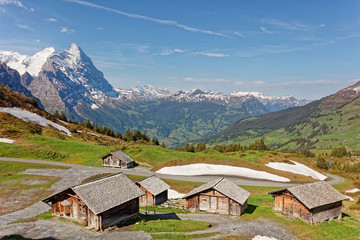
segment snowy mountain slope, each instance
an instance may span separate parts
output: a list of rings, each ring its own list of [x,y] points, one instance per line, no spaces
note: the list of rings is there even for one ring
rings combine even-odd
[[[48,47],[50,48],[46,48],[32,56],[25,55],[21,55],[21,54],[17,52],[11,51],[0,50],[0,62],[4,62],[5,63],[10,67],[17,70],[22,76],[25,72],[27,72],[34,77],[38,76],[39,72],[40,72],[42,67],[45,63],[47,61],[48,57],[57,52],[55,50],[53,47]]]

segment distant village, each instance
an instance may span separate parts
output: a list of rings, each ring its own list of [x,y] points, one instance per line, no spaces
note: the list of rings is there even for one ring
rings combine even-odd
[[[94,229],[100,231],[115,225],[120,225],[131,220],[139,219],[140,213],[139,206],[156,206],[168,201],[168,191],[171,187],[158,177],[154,175],[135,183],[122,173],[118,173],[86,183],[70,187],[55,193],[42,201],[51,206],[53,215],[71,219],[83,224],[88,229]],[[273,211],[285,213],[291,217],[301,219],[309,224],[316,224],[328,220],[342,218],[342,201],[348,199],[325,181],[319,181],[276,190],[269,192],[274,199]],[[248,207],[247,203],[250,193],[232,182],[224,178],[219,178],[199,186],[184,195],[185,203],[183,208],[193,212],[202,212],[241,216]],[[103,167],[110,167],[124,169],[136,166],[135,161],[121,151],[117,151],[102,157]]]

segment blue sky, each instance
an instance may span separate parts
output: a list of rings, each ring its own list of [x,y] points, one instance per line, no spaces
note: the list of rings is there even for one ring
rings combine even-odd
[[[292,95],[298,98],[317,99],[333,93],[360,80],[360,1],[355,0],[339,1],[311,0],[299,1],[278,0],[248,1],[189,1],[164,0],[152,1],[48,0],[0,0],[0,49],[11,50],[30,55],[46,47],[52,46],[60,53],[72,43],[77,43],[92,59],[96,67],[104,73],[106,79],[115,87],[126,88],[148,84],[166,88],[173,91],[181,89],[186,90],[197,88],[228,93],[235,91],[258,91],[268,95]]]

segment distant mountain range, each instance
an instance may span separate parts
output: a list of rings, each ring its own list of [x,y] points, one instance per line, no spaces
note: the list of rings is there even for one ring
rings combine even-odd
[[[56,52],[54,48],[47,48],[32,56],[22,55],[16,52],[0,50],[0,82],[12,88],[36,99],[45,110],[52,113],[56,111],[65,112],[72,120],[83,120],[87,119],[123,132],[128,128],[137,128],[150,134],[158,136],[161,140],[165,140],[168,145],[174,145],[182,142],[196,139],[214,134],[224,129],[232,123],[240,119],[302,105],[310,102],[306,100],[298,100],[291,96],[279,97],[269,97],[257,92],[235,92],[227,94],[197,89],[186,91],[171,92],[167,90],[148,85],[129,89],[114,89],[104,77],[102,72],[96,68],[89,57],[76,44],[72,45],[62,53]]]
[[[334,94],[300,107],[295,107],[286,109],[276,112],[268,113],[257,117],[245,118],[234,123],[221,132],[212,136],[198,140],[204,141],[211,145],[216,144],[226,144],[236,142],[250,142],[260,138],[264,138],[266,143],[277,149],[327,149],[344,146],[351,150],[358,151],[360,148],[360,81],[352,86],[343,89]]]

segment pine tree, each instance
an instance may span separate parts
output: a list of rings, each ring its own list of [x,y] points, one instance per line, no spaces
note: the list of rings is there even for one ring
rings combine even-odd
[[[53,115],[55,118],[59,118],[60,116],[59,112],[57,111],[59,110],[56,110]]]
[[[138,141],[143,139],[143,136],[140,130],[136,129],[134,131],[134,136],[133,134],[134,141]]]
[[[134,141],[133,135],[130,129],[128,128],[125,133],[123,137],[124,140],[128,142],[132,141],[133,139]]]
[[[64,112],[62,112],[59,118],[59,119],[63,121],[67,121],[67,118]]]
[[[118,131],[116,131],[115,136],[117,138],[122,139],[122,134]]]
[[[164,141],[163,142],[162,140],[161,147],[166,148],[167,148]]]

